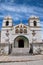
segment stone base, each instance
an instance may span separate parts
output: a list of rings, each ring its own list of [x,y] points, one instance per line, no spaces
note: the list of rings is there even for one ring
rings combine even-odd
[[[25,56],[23,55],[30,55],[32,53],[29,54],[29,53],[31,47],[31,50],[31,52],[33,48],[33,54],[36,54],[34,55],[39,54],[43,54],[43,44],[41,43],[36,43],[32,44],[32,49],[31,46],[30,47],[30,48],[16,48],[12,47],[11,44],[8,44],[4,45],[6,44],[2,45],[4,44],[0,45],[0,55],[10,55],[8,54],[18,56],[20,55]]]
[[[0,55],[8,55],[9,49],[9,45],[7,44],[0,44]]]
[[[34,43],[33,46],[33,54],[43,54],[43,44],[41,43]]]

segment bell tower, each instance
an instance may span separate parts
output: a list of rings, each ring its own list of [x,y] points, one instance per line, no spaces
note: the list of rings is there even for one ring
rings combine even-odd
[[[11,37],[10,37],[12,32],[13,24],[11,16],[8,16],[4,17],[2,24],[1,35],[1,43],[6,43],[11,42],[9,41]]]
[[[33,16],[32,15],[29,19],[29,26],[32,27],[40,27],[40,22],[39,17]]]
[[[40,21],[39,17],[35,16],[32,16],[30,17],[28,22],[29,22],[30,31],[32,36],[31,35],[32,41],[32,43],[37,43],[41,42],[41,30]]]
[[[11,16],[6,16],[5,18],[4,16],[3,25],[2,23],[2,28],[12,27],[12,20]]]

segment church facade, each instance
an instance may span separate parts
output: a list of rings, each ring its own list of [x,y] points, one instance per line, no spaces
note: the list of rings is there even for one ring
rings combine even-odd
[[[11,17],[12,16],[8,16],[4,17],[1,30],[1,38],[0,49],[0,53],[5,54],[13,54],[22,53],[20,54],[25,53],[23,54],[30,53],[38,53],[39,51],[39,47],[41,51],[42,48],[43,50],[43,46],[41,36],[41,30],[40,21],[39,17],[33,16],[30,17],[28,21],[28,25],[26,25],[22,23],[21,23],[17,25],[13,25],[13,21]]]

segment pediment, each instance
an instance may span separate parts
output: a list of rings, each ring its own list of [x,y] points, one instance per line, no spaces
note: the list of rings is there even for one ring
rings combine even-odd
[[[15,32],[18,33],[27,33],[27,26],[23,24],[18,24],[20,25],[16,25],[15,28]]]
[[[23,24],[18,24],[20,25],[16,25],[15,28],[27,28],[27,26]]]

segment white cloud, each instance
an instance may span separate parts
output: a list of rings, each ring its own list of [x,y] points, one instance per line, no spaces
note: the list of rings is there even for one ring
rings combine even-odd
[[[8,11],[11,15],[12,13],[9,12],[11,12],[15,13],[11,16],[15,16],[12,18],[16,18],[17,20],[16,15],[19,19],[19,17],[22,18],[23,16],[27,18],[32,14],[32,15],[37,14],[35,15],[40,15],[38,16],[43,18],[43,14],[39,12],[43,12],[43,9],[38,7],[35,7],[31,6],[33,7],[29,6],[28,7],[26,6],[22,6],[24,5],[19,6],[15,6],[17,5],[13,6],[4,4],[1,4],[0,10],[3,10]],[[23,14],[24,12],[25,16]],[[38,10],[38,11],[37,12],[37,10]]]
[[[28,6],[29,7],[25,6],[21,5],[23,6],[13,6],[9,5],[1,4],[1,6],[0,10],[3,10],[8,11],[11,16],[13,16],[14,19],[15,17],[15,21],[17,18],[17,21],[20,17],[20,19],[24,17],[23,16],[25,17],[23,18],[28,18],[31,14],[34,15],[39,15],[40,18],[43,18],[43,14],[39,12],[41,12],[43,11],[43,9],[41,8]],[[13,14],[9,12],[11,12],[15,13]],[[38,8],[38,12],[37,10]],[[39,10],[40,10],[41,11],[39,11]],[[5,12],[5,14],[6,14],[6,13]],[[24,15],[23,14],[24,12]]]
[[[13,15],[11,14],[13,13],[8,13],[12,15],[11,16],[15,16],[12,18],[16,18],[14,19],[17,20],[20,18],[20,19],[24,17],[23,16],[26,18],[28,18],[31,12],[32,13],[37,13],[33,10],[35,9],[33,8],[29,6],[30,7],[22,6],[13,6],[9,5],[1,4],[1,6],[0,10],[3,10],[15,13]],[[23,14],[24,12],[25,16]],[[6,13],[5,12],[5,14],[6,14]]]
[[[13,6],[2,4],[1,7],[5,10],[14,12],[18,12],[19,14],[19,12],[28,13],[33,13],[31,12],[36,13],[34,10],[34,8],[29,6],[30,7],[22,6]]]

